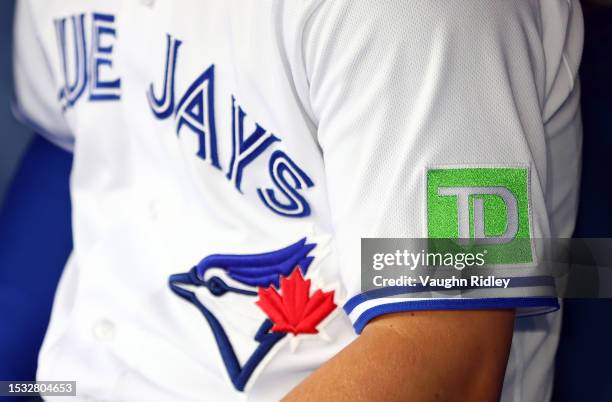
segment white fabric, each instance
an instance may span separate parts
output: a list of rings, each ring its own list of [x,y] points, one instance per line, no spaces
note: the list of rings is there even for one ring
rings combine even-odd
[[[367,301],[347,317],[341,305],[360,292],[360,237],[426,237],[424,171],[429,166],[452,165],[530,166],[531,222],[534,237],[571,237],[574,224],[580,163],[581,131],[577,74],[583,39],[581,10],[577,0],[409,0],[301,0],[267,1],[230,0],[132,1],[20,0],[17,7],[15,64],[17,106],[23,116],[65,148],[74,149],[72,180],[74,251],[61,281],[39,363],[39,380],[77,380],[79,396],[108,400],[217,400],[270,401],[282,396],[357,336],[350,325],[364,312],[389,300]],[[248,254],[277,250],[305,237],[317,245],[308,275],[316,289],[334,290],[337,308],[319,329],[326,335],[298,335],[299,345],[286,336],[264,359],[242,393],[235,390],[228,378],[210,330],[199,311],[168,290],[168,275],[185,272],[209,254]],[[57,94],[64,85],[54,20],[84,13],[87,48],[92,49],[93,12],[115,15],[116,37],[103,37],[113,43],[112,66],[103,66],[106,81],[121,78],[120,100],[93,101],[89,89],[64,112]],[[152,113],[146,93],[152,83],[156,96],[161,94],[168,33],[180,41],[175,74],[176,104],[197,77],[214,64],[214,104],[219,166],[197,157],[198,137],[184,125],[177,136],[175,115],[160,120]],[[549,400],[560,312],[518,320],[504,388],[503,402],[539,402]],[[283,216],[266,207],[256,190],[271,188],[281,203],[290,203],[272,183],[268,161],[280,149],[315,183],[297,191],[309,205],[311,215],[299,218]],[[265,316],[250,299],[236,294],[215,298],[203,295],[229,334],[242,362],[255,347],[254,333]],[[279,139],[244,169],[240,191],[227,178],[232,152],[232,104],[243,108],[245,138],[259,124]]]
[[[14,68],[14,80],[15,98],[12,105],[15,116],[24,123],[31,125],[33,129],[59,146],[67,150],[72,150],[72,138],[70,129],[67,125],[62,114],[60,104],[56,101],[59,90],[55,84],[54,75],[58,74],[59,70],[52,71],[50,61],[51,56],[48,52],[55,53],[53,36],[49,35],[44,44],[37,28],[37,21],[29,8],[30,4],[24,2],[17,7],[15,27],[14,31],[15,43],[13,55]]]

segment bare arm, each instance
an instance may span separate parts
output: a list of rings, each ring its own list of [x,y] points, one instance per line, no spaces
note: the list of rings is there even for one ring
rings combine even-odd
[[[483,311],[438,311],[410,312],[384,315],[372,321],[358,338],[310,376],[286,397],[284,401],[370,401],[374,400],[391,401],[416,401],[420,402],[437,401],[495,401],[499,400],[512,337],[514,314],[512,310]]]

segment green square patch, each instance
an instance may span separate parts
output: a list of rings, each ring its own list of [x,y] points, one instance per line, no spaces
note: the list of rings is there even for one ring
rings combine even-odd
[[[432,168],[427,171],[427,229],[429,239],[455,239],[454,244],[459,244],[464,251],[467,246],[473,252],[484,252],[487,256],[485,261],[489,264],[512,264],[529,263],[533,261],[533,257],[531,241],[529,197],[529,173],[528,168],[488,167],[486,168]]]

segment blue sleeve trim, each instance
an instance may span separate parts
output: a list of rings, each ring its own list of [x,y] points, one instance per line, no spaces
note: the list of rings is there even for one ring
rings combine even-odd
[[[74,138],[49,132],[33,120],[21,106],[15,97],[11,103],[11,107],[13,114],[18,121],[34,130],[36,133],[41,135],[54,144],[67,151],[72,153],[74,146]]]
[[[449,290],[441,287],[423,286],[418,284],[414,286],[398,286],[381,288],[368,291],[357,295],[348,300],[344,305],[344,309],[348,315],[360,304],[367,301],[380,298],[389,297],[422,292],[441,291]],[[555,283],[553,278],[549,276],[533,276],[531,277],[524,277],[502,278],[510,280],[508,288],[547,287],[554,287]],[[458,287],[452,289],[454,290],[494,289],[496,287],[484,287],[468,286],[466,287]]]
[[[531,308],[545,308],[545,313],[549,313],[558,310],[560,306],[557,298],[539,297],[531,298],[463,299],[441,299],[406,301],[384,304],[376,306],[362,313],[353,325],[357,333],[360,334],[369,321],[383,314],[412,311],[437,310],[458,310],[481,309]]]

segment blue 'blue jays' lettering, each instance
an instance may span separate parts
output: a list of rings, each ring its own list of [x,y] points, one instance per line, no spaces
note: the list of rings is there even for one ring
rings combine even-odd
[[[85,31],[85,14],[74,15],[69,18],[61,18],[54,21],[60,56],[63,84],[59,94],[60,102],[63,110],[72,107],[88,88],[90,101],[120,100],[121,88],[120,78],[102,79],[102,72],[106,75],[112,74],[112,65],[113,42],[116,36],[116,31],[114,26],[115,16],[108,14],[94,13],[92,17],[91,50],[89,54]],[[73,55],[68,55],[68,49],[73,49]],[[71,35],[66,31],[71,31]]]
[[[168,34],[166,38],[166,51],[164,72],[161,95],[156,95],[154,83],[150,84],[147,93],[147,99],[151,110],[157,119],[166,119],[174,114],[177,136],[183,127],[188,128],[198,136],[199,146],[196,154],[199,158],[209,161],[214,168],[222,169],[217,150],[217,133],[215,121],[215,66],[211,65],[197,78],[193,81],[175,107],[175,74],[181,41]],[[269,172],[274,188],[258,188],[256,191],[263,205],[276,214],[286,217],[297,218],[306,217],[311,214],[310,205],[302,193],[306,189],[313,187],[314,183],[306,173],[284,152],[277,150],[269,158]],[[225,178],[242,194],[242,185],[243,173],[257,158],[261,157],[275,143],[281,142],[280,138],[265,129],[261,124],[254,122],[254,128],[248,136],[244,135],[246,114],[233,95],[231,99],[232,105],[232,152]]]
[[[213,167],[221,169],[218,156],[214,104],[214,65],[212,65],[194,80],[175,107],[175,75],[177,58],[181,41],[168,34],[166,39],[166,53],[162,95],[159,97],[155,95],[154,85],[150,84],[147,94],[149,105],[155,116],[159,119],[165,119],[174,114],[176,123],[176,132],[179,136],[182,127],[186,127],[198,136],[199,147],[195,155],[204,160],[209,160]]]
[[[314,184],[304,171],[297,166],[283,151],[277,150],[272,155],[269,162],[269,169],[272,180],[280,192],[285,197],[287,201],[283,202],[279,200],[272,189],[258,189],[257,192],[262,202],[272,210],[281,215],[289,217],[300,217],[309,216],[311,211],[308,203],[304,198],[297,190],[314,186]]]
[[[241,365],[228,334],[219,320],[192,291],[188,290],[181,285],[193,285],[207,288],[214,297],[222,297],[228,291],[250,297],[257,296],[257,287],[266,288],[273,284],[278,288],[281,275],[287,277],[297,265],[304,276],[315,257],[307,256],[316,245],[307,243],[305,238],[285,248],[262,254],[240,255],[211,255],[205,258],[195,267],[188,272],[171,275],[169,279],[169,286],[174,293],[193,304],[202,314],[208,323],[229,376],[235,388],[242,392],[254,371],[263,359],[280,340],[285,337],[286,333],[270,332],[273,324],[268,318],[264,320],[254,336],[257,346],[245,363]],[[227,285],[220,277],[208,275],[213,268],[220,269],[230,278],[246,286],[246,288],[239,288]]]
[[[156,117],[163,120],[173,114],[175,105],[174,102],[175,100],[174,85],[176,60],[179,48],[182,42],[168,34],[167,35],[167,47],[165,65],[163,87],[163,92],[161,97],[156,97],[153,84],[151,84],[147,93],[147,97],[151,109]]]
[[[86,64],[87,52],[84,29],[84,14],[70,16],[72,28],[72,46],[74,53],[73,61],[74,65],[71,70],[69,66],[69,61],[67,53],[66,22],[66,18],[55,20],[55,27],[60,53],[61,65],[64,81],[64,85],[60,91],[60,99],[63,109],[70,107],[77,101],[82,94],[86,86],[87,80],[87,68]],[[70,70],[74,76],[70,77]]]
[[[244,141],[244,119],[246,115],[240,106],[236,106],[234,97],[232,97],[232,155],[228,172],[226,176],[235,186],[241,192],[242,173],[246,166],[259,156],[263,152],[273,143],[280,140],[271,133],[268,132],[257,123],[254,132]]]
[[[218,158],[214,106],[214,65],[211,66],[196,79],[187,90],[180,101],[176,109],[176,117],[177,121],[176,132],[178,135],[182,126],[186,125],[198,136],[199,142],[199,147],[197,152],[197,156],[204,160],[210,159],[211,164],[217,168],[221,168]]]
[[[113,15],[94,13],[92,24],[92,45],[91,66],[92,76],[90,82],[90,89],[89,100],[116,100],[120,99],[120,94],[121,82],[120,78],[110,79],[102,79],[103,71],[111,70],[113,65],[112,55],[113,51],[113,42],[116,37],[116,30],[114,26],[115,18]]]

